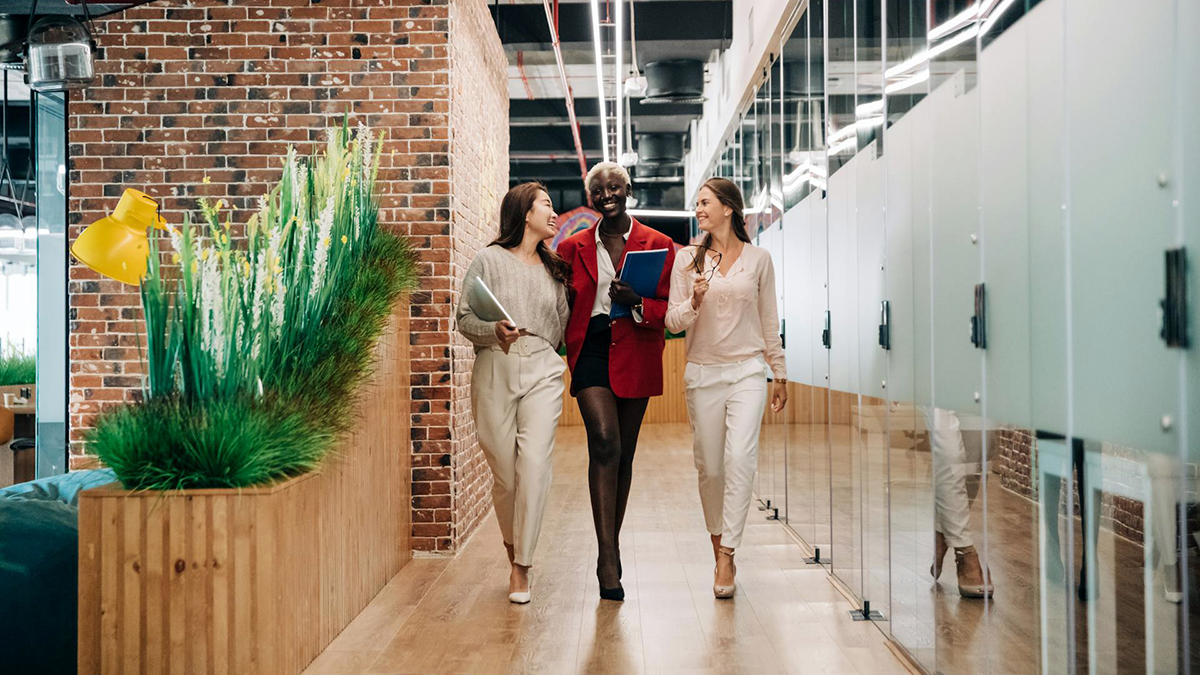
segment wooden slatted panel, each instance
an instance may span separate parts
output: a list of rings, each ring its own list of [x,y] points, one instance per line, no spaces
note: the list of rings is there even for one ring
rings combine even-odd
[[[852,408],[858,404],[856,395],[835,390],[829,391],[825,389],[797,383],[789,382],[788,387],[789,399],[785,413],[788,423],[799,424],[819,424],[828,423],[850,425]]]
[[[683,387],[683,372],[686,365],[686,353],[684,339],[667,340],[663,356],[664,388],[663,395],[651,398],[644,419],[644,424],[659,423],[688,423],[687,405]],[[577,402],[570,394],[570,372],[565,375],[564,403],[560,426],[582,426],[582,419]]]
[[[181,493],[130,493],[113,485],[82,492],[80,500],[79,672],[128,675],[300,673],[410,559],[410,422],[407,305],[398,306],[376,351],[376,369],[366,386],[358,411],[360,426],[338,444],[334,457],[319,473],[297,477],[272,486],[239,490],[194,490]]]
[[[788,423],[820,423],[849,424],[851,419],[851,407],[856,404],[856,395],[834,390],[827,394],[825,389],[789,382],[789,396],[787,419]],[[686,401],[683,385],[683,372],[686,365],[686,351],[683,339],[668,340],[663,354],[664,376],[664,392],[662,396],[651,398],[643,423],[689,423]],[[570,393],[570,372],[565,375],[566,386],[561,426],[582,426],[582,420],[577,403]]]

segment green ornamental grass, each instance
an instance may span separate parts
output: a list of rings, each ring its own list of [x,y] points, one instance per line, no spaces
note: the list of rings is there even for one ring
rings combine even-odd
[[[144,403],[113,409],[100,417],[89,438],[93,450],[127,488],[160,490],[260,485],[317,469],[337,438],[352,425],[357,386],[370,375],[373,349],[400,294],[416,286],[415,260],[406,240],[379,229],[374,189],[379,163],[377,142],[363,125],[352,134],[346,123],[332,130],[324,153],[304,163],[290,149],[280,181],[247,222],[244,248],[231,239],[232,223],[222,204],[201,200],[201,223],[193,224],[187,216],[181,230],[171,232],[173,266],[165,266],[156,241],[152,241],[147,274],[141,288],[146,330]]]
[[[23,385],[34,384],[36,380],[36,360],[35,356],[14,351],[7,354],[0,355],[0,386]]]

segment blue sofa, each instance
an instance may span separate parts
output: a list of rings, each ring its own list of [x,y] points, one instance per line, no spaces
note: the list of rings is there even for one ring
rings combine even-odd
[[[76,673],[78,566],[78,495],[82,490],[112,482],[116,479],[109,469],[75,472],[0,489],[0,643],[5,644],[2,668],[6,673]]]

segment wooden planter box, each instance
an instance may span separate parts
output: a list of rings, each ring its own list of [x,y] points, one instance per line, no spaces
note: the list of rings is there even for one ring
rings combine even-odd
[[[129,675],[178,673],[299,674],[411,558],[410,420],[407,303],[398,307],[376,349],[376,369],[360,405],[361,426],[337,446],[335,458],[321,471],[262,488],[193,490],[171,493],[125,491],[116,484],[81,492],[79,527],[79,672]]]

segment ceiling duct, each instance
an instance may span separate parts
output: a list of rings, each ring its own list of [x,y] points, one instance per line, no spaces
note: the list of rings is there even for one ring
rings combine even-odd
[[[785,67],[783,71],[784,96],[789,102],[822,99],[824,95],[822,78],[820,77],[824,63],[817,62],[812,64],[810,68],[796,67]]]
[[[683,158],[683,136],[678,134],[646,134],[639,137],[638,150],[639,164],[650,165],[679,164]]]
[[[646,95],[639,103],[646,104],[672,103],[677,104],[698,104],[704,102],[704,65],[702,61],[686,59],[675,59],[647,63],[644,73],[647,82]]]
[[[637,200],[639,208],[660,208],[664,206],[663,193],[663,189],[659,187],[649,188],[641,187],[643,188],[635,188],[634,195]]]
[[[664,179],[669,178],[674,179],[683,177],[682,167],[676,164],[651,165],[639,164],[635,169],[635,173],[634,182],[647,179]]]

